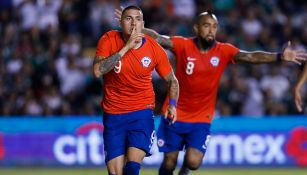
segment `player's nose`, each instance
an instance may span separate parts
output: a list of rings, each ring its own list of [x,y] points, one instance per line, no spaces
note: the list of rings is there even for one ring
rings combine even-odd
[[[131,26],[135,26],[136,24],[134,19],[132,19],[131,22]]]

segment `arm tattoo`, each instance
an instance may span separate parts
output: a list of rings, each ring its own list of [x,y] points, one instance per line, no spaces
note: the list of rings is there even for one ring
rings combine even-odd
[[[169,37],[160,35],[156,38],[156,41],[163,47],[169,49],[173,49],[173,43],[171,39]]]
[[[176,101],[178,100],[179,92],[179,85],[178,81],[173,72],[172,70],[172,72],[168,74],[165,78],[166,82],[167,80],[168,86],[168,94],[170,99],[175,99]]]
[[[115,53],[115,54],[104,59],[99,59],[99,57],[95,57],[94,61],[94,65],[97,64],[99,64],[99,70],[102,75],[106,74],[107,73],[114,68],[117,63],[121,58],[121,55],[119,53]]]
[[[236,62],[243,63],[251,63],[258,64],[265,63],[269,63],[278,61],[278,54],[276,53],[268,52],[258,51],[252,52],[248,52],[240,50],[235,56],[234,58]]]
[[[147,28],[145,28],[141,31],[145,34],[150,36],[156,40],[161,46],[168,49],[172,49],[173,47],[173,42],[171,41],[169,36],[161,35],[154,30]]]

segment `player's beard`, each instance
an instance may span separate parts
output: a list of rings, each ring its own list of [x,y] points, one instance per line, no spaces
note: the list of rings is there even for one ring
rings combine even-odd
[[[204,50],[210,49],[214,44],[215,43],[215,39],[211,39],[207,40],[203,38],[201,38],[199,37],[201,43]]]

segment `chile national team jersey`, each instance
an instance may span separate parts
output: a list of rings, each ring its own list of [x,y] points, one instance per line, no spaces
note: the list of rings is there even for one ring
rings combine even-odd
[[[154,108],[155,101],[152,83],[152,71],[155,69],[162,78],[166,77],[172,70],[165,51],[163,49],[157,42],[148,36],[145,36],[142,41],[142,46],[137,49],[130,49],[121,59],[117,64],[114,69],[103,76],[104,81],[103,86],[104,96],[101,104],[103,107],[105,112],[112,114],[119,114],[131,112],[148,108]],[[114,54],[124,47],[124,42],[120,32],[114,30],[104,34],[99,41],[96,52],[96,56],[108,57]]]
[[[230,44],[217,42],[215,44],[207,53],[201,53],[196,44],[196,38],[185,38],[176,36],[171,38],[173,45],[173,51],[176,56],[176,76],[179,82],[179,91],[180,93],[177,105],[177,120],[183,122],[200,122],[211,123],[212,117],[213,117],[219,81],[224,70],[229,62],[234,63],[233,57],[238,53],[239,49]]]

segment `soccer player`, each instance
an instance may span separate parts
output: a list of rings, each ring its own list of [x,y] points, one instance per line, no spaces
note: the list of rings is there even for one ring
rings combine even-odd
[[[300,92],[303,85],[307,80],[307,65],[306,63],[303,71],[297,83],[296,83],[294,92],[295,100],[296,107],[299,112],[302,112],[303,111],[302,106],[303,105],[302,100],[301,94]]]
[[[154,93],[152,83],[152,73],[155,68],[159,75],[167,81],[169,89],[169,104],[165,113],[172,124],[176,119],[176,105],[179,91],[178,82],[173,72],[166,54],[162,47],[152,38],[141,33],[144,26],[143,15],[141,9],[135,6],[129,6],[123,10],[120,22],[122,30],[121,32],[113,30],[106,33],[99,40],[93,65],[94,74],[97,77],[103,76],[104,81],[103,86],[104,97],[101,103],[103,107],[104,111],[103,119],[104,129],[105,162],[106,162],[109,174],[123,175],[139,175],[140,165],[144,157],[150,155],[150,149],[152,145],[154,137],[154,122],[153,118],[154,98]]]
[[[143,33],[153,37],[157,42],[165,48],[170,49],[176,56],[176,70],[175,74],[179,82],[180,93],[177,108],[177,121],[172,125],[168,125],[168,119],[162,119],[158,132],[158,146],[160,151],[164,153],[164,158],[159,171],[159,175],[171,175],[176,168],[179,151],[185,149],[185,153],[183,165],[179,172],[180,175],[189,174],[189,171],[198,169],[202,163],[203,158],[210,138],[210,126],[214,111],[219,81],[224,70],[228,63],[250,63],[254,64],[275,62],[284,60],[294,62],[300,64],[300,61],[306,60],[307,55],[303,52],[291,50],[289,43],[282,53],[275,53],[259,51],[249,52],[239,49],[228,43],[222,43],[215,40],[218,27],[218,21],[215,15],[210,12],[203,12],[197,18],[193,27],[197,37],[186,38],[178,36],[169,37],[158,34],[155,30],[144,28]],[[118,19],[121,15],[121,10],[116,10],[115,13]]]

